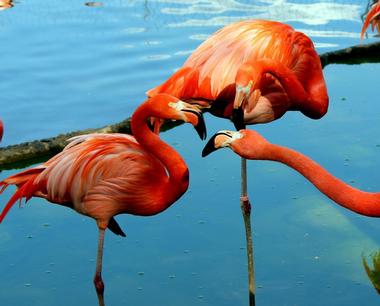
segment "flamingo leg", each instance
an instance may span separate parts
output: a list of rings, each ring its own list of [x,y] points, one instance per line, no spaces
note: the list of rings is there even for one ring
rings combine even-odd
[[[103,250],[104,240],[105,230],[100,228],[99,229],[99,233],[98,244],[97,255],[96,270],[94,278],[94,284],[97,294],[98,298],[99,306],[105,306],[104,302],[104,298],[103,293],[104,295],[104,283],[101,276],[102,268]]]
[[[255,306],[255,288],[254,267],[253,244],[250,218],[251,214],[251,205],[248,197],[247,188],[247,167],[246,162],[248,161],[244,158],[241,158],[241,192],[240,203],[245,226],[246,238],[247,255],[248,265],[248,272],[249,294],[249,306]]]

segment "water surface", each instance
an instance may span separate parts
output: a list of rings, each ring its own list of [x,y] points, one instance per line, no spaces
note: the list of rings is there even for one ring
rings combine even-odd
[[[360,15],[365,9],[364,1],[257,1],[253,4],[249,1],[106,1],[90,6],[81,1],[17,1],[12,8],[0,11],[0,48],[2,56],[0,68],[1,116],[7,129],[2,146],[53,136],[59,133],[117,122],[129,116],[144,99],[146,90],[162,82],[176,70],[199,44],[217,29],[233,21],[250,18],[264,18],[286,22],[310,35],[319,53],[359,43]],[[247,305],[246,251],[243,224],[239,206],[239,158],[225,149],[202,160],[200,153],[203,145],[190,126],[181,126],[162,135],[163,139],[174,146],[187,161],[191,174],[191,188],[173,207],[158,216],[147,218],[119,215],[118,220],[127,233],[126,240],[107,233],[104,263],[107,305]],[[379,249],[379,221],[357,215],[338,207],[295,172],[279,164],[258,161],[249,163],[249,191],[252,200],[257,291],[257,305],[356,305],[365,301],[367,305],[375,305],[379,297],[370,284],[361,263],[361,253],[368,254]],[[2,305],[96,305],[96,296],[92,285],[97,236],[95,222],[71,211],[39,199],[33,199],[21,209],[14,208],[0,227],[0,255],[1,259],[0,300]],[[355,66],[327,66],[324,71],[331,102],[328,114],[316,122],[297,113],[289,113],[275,123],[254,127],[271,141],[294,148],[312,157],[340,178],[363,190],[378,191],[380,157],[378,87],[379,63]],[[233,128],[229,122],[206,115],[209,136],[219,129]],[[12,192],[11,188],[0,197],[2,207]],[[0,172],[0,178],[5,178],[17,170]]]

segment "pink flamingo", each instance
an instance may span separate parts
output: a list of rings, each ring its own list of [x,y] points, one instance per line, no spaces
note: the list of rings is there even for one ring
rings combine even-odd
[[[0,142],[2,139],[4,130],[4,126],[2,121],[0,118]]]
[[[96,269],[94,283],[98,297],[99,305],[104,305],[103,293],[105,288],[101,277],[104,235],[107,228],[117,235],[125,236],[113,216],[124,213],[136,215],[147,216],[158,214],[166,209],[181,197],[188,187],[189,181],[189,174],[187,166],[181,156],[148,128],[147,121],[151,116],[162,119],[180,120],[193,124],[201,138],[205,138],[205,127],[202,114],[197,108],[172,97],[162,94],[149,99],[135,111],[132,117],[132,130],[135,137],[122,134],[91,134],[74,137],[64,150],[43,164],[29,169],[9,177],[0,182],[1,192],[10,185],[16,185],[18,189],[6,205],[0,216],[0,223],[15,202],[24,198],[27,202],[32,197],[41,197],[53,203],[70,207],[79,213],[95,219],[99,230],[99,236]]]
[[[319,119],[327,113],[329,100],[326,86],[319,57],[310,38],[304,34],[295,30],[288,25],[279,22],[263,20],[248,20],[234,23],[226,26],[212,35],[193,52],[181,68],[162,84],[148,91],[147,95],[151,97],[163,92],[207,110],[214,115],[232,120],[237,130],[245,128],[245,124],[267,123],[280,118],[288,111],[299,111],[310,118]],[[250,204],[248,199],[247,188],[246,159],[241,159],[241,207],[246,231],[249,278],[249,295],[250,305],[254,304],[254,292],[253,259],[250,218]],[[160,120],[155,120],[155,131],[159,132]]]
[[[215,134],[209,141],[203,150],[202,156],[206,156],[212,152],[220,148],[227,147],[231,149],[240,156],[247,159],[258,160],[270,160],[282,163],[296,170],[306,178],[313,184],[323,193],[338,204],[350,210],[362,215],[374,217],[380,217],[380,193],[365,192],[348,185],[331,174],[324,168],[308,157],[294,150],[281,146],[269,143],[268,141],[255,131],[249,130],[241,130],[237,132],[231,131],[221,131]]]

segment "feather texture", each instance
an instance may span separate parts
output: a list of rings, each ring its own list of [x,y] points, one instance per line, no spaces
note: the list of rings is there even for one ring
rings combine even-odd
[[[304,34],[285,24],[273,21],[259,20],[247,20],[228,25],[212,35],[193,52],[181,68],[162,84],[148,91],[147,95],[151,97],[159,93],[166,93],[189,102],[204,106],[206,102],[210,111],[215,115],[230,118],[235,97],[235,88],[230,88],[237,85],[238,72],[246,65],[251,65],[253,74],[247,76],[254,81],[260,79],[261,84],[260,89],[261,95],[244,104],[244,120],[246,124],[265,123],[279,118],[288,110],[300,110],[306,115],[313,118],[319,118],[327,112],[328,98],[319,58],[310,39]],[[290,75],[293,84],[285,84],[289,77]],[[287,90],[292,87],[297,88],[292,92]],[[263,62],[271,65],[262,67]]]

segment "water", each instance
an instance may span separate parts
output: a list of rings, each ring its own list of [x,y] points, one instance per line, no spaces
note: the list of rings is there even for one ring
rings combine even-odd
[[[227,23],[244,18],[268,18],[286,22],[310,35],[320,52],[341,48],[359,43],[360,15],[365,9],[364,1],[257,1],[256,5],[248,1],[114,1],[89,6],[77,1],[50,1],[16,2],[11,9],[0,11],[0,48],[2,56],[0,68],[1,113],[6,129],[2,146],[55,135],[59,133],[117,122],[129,116],[144,99],[144,92],[167,78],[208,35]],[[204,145],[189,126],[181,126],[162,135],[163,139],[174,146],[187,161],[191,174],[191,188],[175,205],[160,215],[149,218],[119,216],[118,221],[128,234],[126,240],[107,233],[105,245],[104,272],[107,305],[247,305],[247,285],[244,229],[239,206],[239,158],[226,149],[203,159],[199,155]],[[356,305],[365,301],[366,305],[375,305],[379,298],[369,282],[361,262],[361,255],[379,250],[379,221],[353,214],[338,207],[295,172],[278,163],[249,161],[249,192],[252,199],[257,291],[257,305]],[[93,305],[97,303],[92,281],[96,248],[97,230],[94,221],[39,199],[33,199],[21,209],[14,208],[0,227],[0,254],[1,260],[0,299],[2,305]],[[378,91],[378,63],[355,66],[327,66],[324,70],[331,102],[328,114],[316,122],[297,113],[289,113],[275,123],[254,127],[271,141],[296,149],[315,159],[337,176],[359,188],[374,191],[378,190],[380,156]],[[233,128],[229,122],[206,115],[209,136],[220,129]],[[13,190],[9,189],[0,198],[1,207],[6,203]],[[8,176],[17,170],[2,171],[0,178]]]

